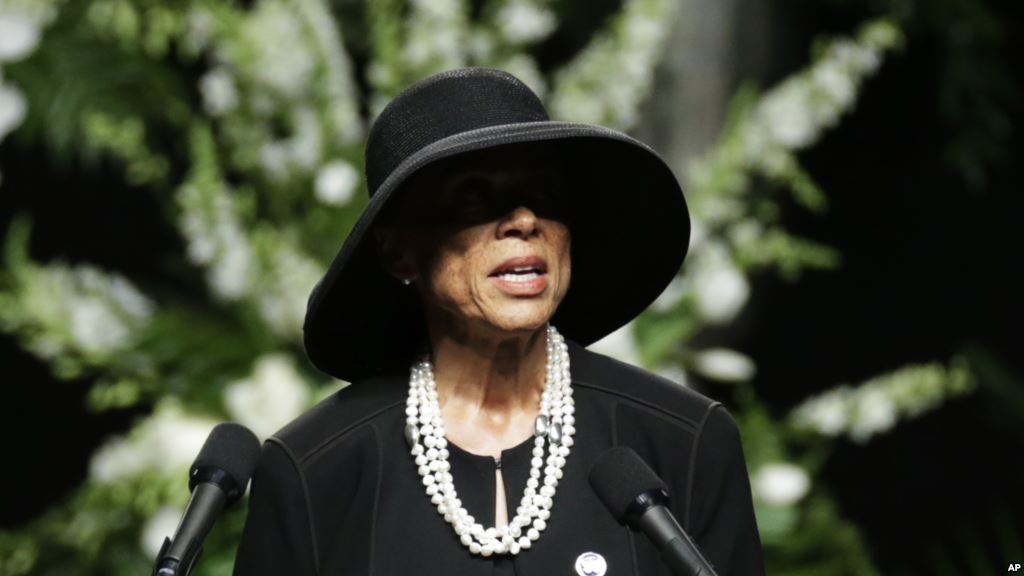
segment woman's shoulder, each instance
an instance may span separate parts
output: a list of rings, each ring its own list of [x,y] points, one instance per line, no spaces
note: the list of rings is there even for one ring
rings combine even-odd
[[[400,410],[405,404],[408,385],[401,372],[395,372],[369,377],[343,387],[300,415],[273,435],[270,439],[286,447],[297,461],[303,461],[311,454],[334,443],[361,437],[357,433],[375,420]]]
[[[645,369],[588,349],[567,339],[573,383],[574,387],[589,390],[612,401],[622,402],[658,412],[667,416],[684,421],[696,427],[713,408],[720,403],[691,388]]]

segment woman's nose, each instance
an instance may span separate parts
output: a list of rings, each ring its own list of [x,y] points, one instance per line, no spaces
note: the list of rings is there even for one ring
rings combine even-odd
[[[525,206],[519,206],[511,211],[504,217],[499,225],[498,232],[499,239],[511,234],[527,237],[534,233],[537,222],[536,214],[529,208]]]

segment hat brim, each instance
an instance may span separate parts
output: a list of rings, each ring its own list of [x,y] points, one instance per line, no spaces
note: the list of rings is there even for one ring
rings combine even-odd
[[[380,184],[328,269],[309,297],[303,330],[306,353],[318,370],[349,382],[409,364],[426,336],[423,312],[415,291],[388,275],[380,265],[369,232],[383,208],[413,173],[440,159],[472,151],[525,142],[549,142],[557,146],[562,157],[567,199],[573,211],[570,287],[551,321],[565,337],[586,347],[632,320],[656,299],[680,269],[689,247],[690,221],[681,186],[669,167],[653,149],[625,134],[602,126],[567,122],[539,121],[486,127],[457,134],[438,141],[409,156]]]

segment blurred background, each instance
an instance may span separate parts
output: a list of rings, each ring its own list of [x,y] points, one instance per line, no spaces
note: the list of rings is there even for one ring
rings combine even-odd
[[[370,121],[389,99],[414,80],[452,66],[483,65],[507,69],[538,91],[556,119],[598,123],[630,132],[660,151],[683,183],[694,224],[689,257],[673,283],[644,315],[591,348],[652,370],[726,404],[740,423],[769,574],[815,575],[928,574],[955,576],[999,573],[1024,560],[1024,384],[1020,174],[1021,66],[1021,3],[1006,0],[179,0],[0,0],[0,360],[3,366],[4,503],[0,508],[0,575],[147,574],[163,537],[172,534],[187,498],[186,470],[214,423],[232,418],[264,437],[345,384],[314,371],[301,350],[301,324],[307,297],[366,202],[361,150]],[[209,538],[197,575],[228,575],[244,517],[244,502],[221,520]]]

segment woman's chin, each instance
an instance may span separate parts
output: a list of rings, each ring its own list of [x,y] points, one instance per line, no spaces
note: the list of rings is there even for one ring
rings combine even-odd
[[[549,306],[540,305],[540,303],[521,303],[504,307],[498,313],[490,315],[490,323],[495,329],[512,334],[519,334],[533,332],[546,326],[553,313]]]

